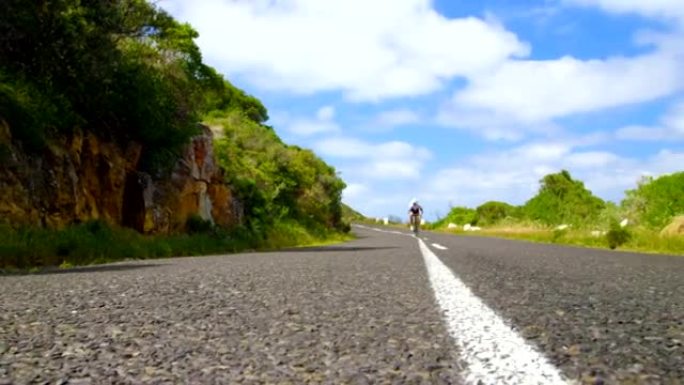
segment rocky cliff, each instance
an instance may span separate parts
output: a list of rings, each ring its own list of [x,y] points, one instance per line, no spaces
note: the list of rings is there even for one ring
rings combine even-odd
[[[213,153],[213,137],[209,128],[202,126],[202,132],[187,145],[169,176],[157,177],[138,169],[142,146],[133,142],[123,147],[113,142],[105,141],[90,133],[77,132],[72,135],[49,143],[41,154],[27,154],[12,138],[8,125],[0,120],[0,220],[14,225],[21,224],[60,228],[70,224],[96,219],[133,228],[146,233],[165,233],[182,230],[188,217],[195,214],[205,219],[224,226],[233,226],[242,220],[242,209],[224,180],[223,171],[217,166]]]

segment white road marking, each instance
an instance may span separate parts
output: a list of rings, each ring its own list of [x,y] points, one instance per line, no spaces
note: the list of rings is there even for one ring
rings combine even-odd
[[[436,243],[432,243],[432,246],[438,249],[443,250],[448,250],[448,248]]]
[[[535,385],[568,384],[557,369],[541,354],[529,345],[485,304],[471,292],[465,284],[457,278],[447,266],[442,263],[436,255],[432,253],[422,240],[418,240],[437,301],[444,313],[446,323],[450,334],[460,349],[460,354],[467,367],[463,377],[466,384],[511,385],[516,384]]]
[[[391,234],[407,236],[413,236],[413,234],[405,233],[398,231],[385,230],[367,226],[361,225],[354,225],[354,226],[366,229],[384,233]]]

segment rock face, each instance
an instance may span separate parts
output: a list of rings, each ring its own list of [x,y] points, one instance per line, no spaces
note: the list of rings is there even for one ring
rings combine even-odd
[[[116,143],[104,141],[92,134],[77,132],[68,138],[51,142],[41,154],[28,154],[12,141],[11,132],[5,122],[0,121],[0,220],[14,224],[25,224],[59,228],[70,224],[96,219],[133,228],[145,233],[164,233],[181,230],[189,216],[196,214],[207,220],[226,226],[236,225],[242,220],[241,207],[225,183],[223,172],[217,165],[213,154],[212,133],[208,128],[202,126],[202,133],[194,137],[175,166],[171,176],[156,178],[137,169],[142,147],[133,141],[123,148]]]
[[[661,235],[668,236],[674,236],[678,235],[680,236],[684,236],[684,216],[678,216],[673,218],[672,222],[661,231]]]
[[[126,184],[126,194],[123,224],[146,233],[162,233],[181,230],[190,215],[197,215],[204,219],[223,226],[231,226],[242,222],[242,207],[233,196],[232,192],[224,182],[224,171],[217,166],[213,151],[213,135],[209,128],[202,126],[202,133],[194,137],[175,166],[170,178],[154,180],[148,173],[139,172],[129,175]]]

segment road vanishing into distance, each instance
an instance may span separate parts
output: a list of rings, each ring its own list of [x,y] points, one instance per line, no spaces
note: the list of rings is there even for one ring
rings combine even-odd
[[[417,239],[406,232],[355,226],[356,240],[336,246],[222,256],[127,262],[40,274],[0,277],[0,384],[235,384],[684,384],[684,258],[553,246],[488,238],[424,233]]]

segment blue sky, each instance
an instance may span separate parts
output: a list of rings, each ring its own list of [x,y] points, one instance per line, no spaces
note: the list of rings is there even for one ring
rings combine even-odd
[[[684,34],[684,3],[680,0],[484,0],[161,0],[158,4],[180,20],[189,22],[201,33],[198,41],[206,62],[220,70],[232,82],[262,100],[271,113],[269,123],[286,142],[311,149],[336,168],[348,185],[343,200],[368,216],[404,215],[409,201],[416,196],[423,205],[430,220],[447,213],[450,206],[475,206],[493,199],[520,205],[536,193],[541,176],[566,168],[598,196],[616,202],[644,175],[657,175],[684,170]]]

